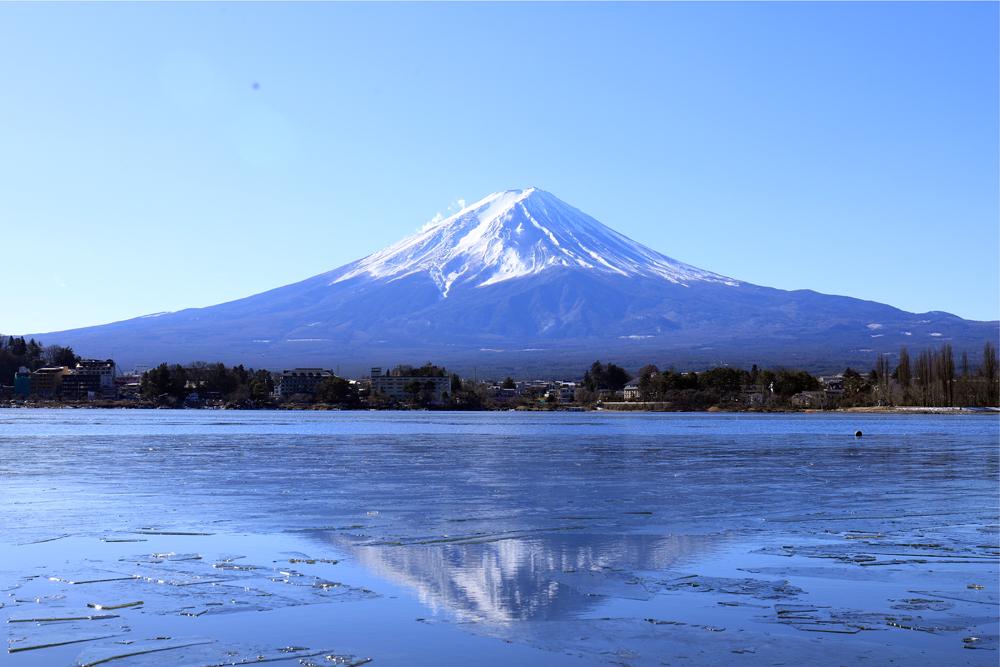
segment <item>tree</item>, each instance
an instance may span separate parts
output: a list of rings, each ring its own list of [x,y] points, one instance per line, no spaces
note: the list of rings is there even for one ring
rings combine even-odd
[[[344,378],[333,376],[324,379],[318,386],[316,392],[316,400],[325,403],[345,405],[356,405],[360,402],[357,390],[354,385]]]
[[[79,356],[75,354],[72,348],[55,345],[51,345],[44,349],[44,359],[46,364],[50,366],[60,366],[75,367],[80,360]]]
[[[606,377],[607,389],[614,391],[618,391],[624,388],[631,378],[631,375],[623,368],[612,363],[607,366],[607,375]]]
[[[410,397],[411,401],[416,402],[421,392],[423,384],[420,380],[412,380],[404,385],[404,392]]]
[[[584,375],[583,384],[586,389],[591,392],[602,390],[608,390],[617,391],[622,389],[632,377],[622,368],[610,362],[606,367],[599,361],[595,361],[590,368]]]
[[[727,367],[717,367],[703,372],[699,376],[698,384],[701,388],[714,391],[720,394],[731,394],[739,392],[741,388],[743,380],[744,372],[739,369]]]
[[[891,388],[891,377],[892,373],[890,369],[889,359],[887,354],[878,354],[876,361],[876,366],[874,370],[877,392],[877,399],[879,404],[883,405],[892,403]]]
[[[516,383],[512,377],[508,376],[504,380],[501,385],[501,388],[506,389],[516,389]]]
[[[604,377],[606,371],[602,363],[598,360],[593,363],[589,370],[585,371],[582,384],[588,391],[593,392],[597,390]]]
[[[418,379],[413,379],[404,386],[404,391],[410,398],[411,402],[425,406],[432,404],[434,400],[434,383],[429,380],[422,381]]]
[[[165,362],[152,369],[144,373],[140,381],[140,390],[145,397],[153,399],[168,397],[176,399],[182,399],[186,393],[187,373],[181,365],[168,366]]]
[[[253,373],[249,388],[249,394],[251,399],[258,401],[265,401],[270,398],[274,389],[274,382],[271,373],[265,370],[261,370]]]
[[[899,354],[899,361],[895,372],[897,381],[903,389],[905,394],[909,390],[912,378],[909,353],[906,347],[901,347]]]
[[[928,350],[924,350],[917,356],[916,363],[915,381],[920,394],[920,401],[922,406],[928,406],[932,404],[933,400],[933,361],[931,352]]]
[[[997,351],[991,342],[985,342],[983,350],[983,360],[980,373],[986,384],[986,404],[992,406],[997,406],[1000,395],[1000,387],[998,387],[998,362]]]
[[[407,365],[398,365],[391,372],[392,375],[406,377],[406,376],[415,377],[448,377],[447,369],[428,363],[420,367],[414,367]]]
[[[657,380],[660,372],[656,365],[648,364],[639,369],[638,379],[638,384],[641,397],[643,401],[655,400],[659,397],[660,393]]]
[[[699,387],[699,378],[697,374],[693,372],[685,373],[680,373],[673,370],[669,370],[659,376],[660,384],[664,392],[669,391],[674,391],[697,390]]]
[[[819,388],[819,384],[815,377],[804,371],[797,371],[782,369],[775,374],[774,385],[774,392],[781,397],[786,398],[803,391],[815,390]]]
[[[866,396],[870,390],[870,386],[863,376],[852,368],[848,367],[843,373],[844,387],[844,391],[843,395],[846,400],[851,403],[863,402]]]
[[[937,379],[941,390],[941,400],[948,406],[952,406],[954,402],[954,387],[955,369],[952,348],[950,344],[944,344],[936,355],[934,360]]]
[[[12,337],[9,346],[9,350],[11,354],[18,357],[24,357],[27,353],[27,345],[23,337],[15,338]]]

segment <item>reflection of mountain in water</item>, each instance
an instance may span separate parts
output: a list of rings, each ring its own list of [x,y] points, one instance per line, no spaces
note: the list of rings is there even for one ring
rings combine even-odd
[[[461,619],[500,624],[525,620],[555,620],[575,616],[588,610],[602,596],[643,599],[650,596],[635,572],[669,569],[693,554],[702,554],[720,540],[715,536],[686,536],[563,534],[549,534],[540,537],[508,539],[490,542],[431,545],[360,546],[342,541],[337,535],[329,537],[341,548],[350,551],[360,563],[378,576],[414,589],[423,603],[433,610],[445,609]]]

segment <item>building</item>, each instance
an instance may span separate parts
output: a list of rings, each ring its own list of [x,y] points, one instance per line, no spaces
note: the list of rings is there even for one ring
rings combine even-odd
[[[83,359],[78,363],[69,376],[64,379],[64,384],[71,375],[74,379],[71,383],[76,387],[88,387],[87,391],[94,391],[94,396],[112,400],[117,397],[116,376],[116,366],[114,361],[110,359],[105,360]]]
[[[31,392],[31,372],[25,367],[21,367],[14,375],[13,393],[14,397],[23,399],[28,397]]]
[[[831,376],[822,376],[818,378],[827,403],[834,404],[840,400],[844,393],[844,378],[842,374]]]
[[[296,369],[285,370],[280,374],[275,385],[274,394],[278,399],[286,399],[298,394],[302,394],[311,396],[315,394],[320,384],[328,378],[334,377],[334,373],[329,370],[318,368],[294,368]]]
[[[556,382],[551,384],[545,395],[546,399],[553,399],[560,403],[572,403],[576,398],[576,393],[577,387],[576,383],[570,382]]]
[[[63,399],[74,400],[91,400],[98,397],[103,397],[105,393],[102,389],[100,375],[96,374],[80,373],[72,370],[63,376],[61,386],[59,393]]]
[[[58,395],[61,390],[63,378],[69,373],[70,369],[64,365],[57,367],[47,367],[38,369],[31,373],[30,386],[32,395],[44,398],[52,398]]]
[[[755,386],[745,386],[740,391],[740,401],[745,405],[749,407],[760,407],[764,405],[766,396],[763,390]]]
[[[627,384],[623,389],[623,397],[625,401],[636,401],[640,400],[640,390],[638,384]]]
[[[529,380],[531,381],[518,382],[517,385],[519,395],[525,397],[533,399],[540,399],[545,397],[551,386],[551,382],[544,380]]]
[[[844,393],[844,380],[843,375],[839,374],[834,376],[821,376],[818,379],[824,391],[831,396],[838,396]]]
[[[139,398],[141,393],[141,374],[129,373],[130,374],[120,375],[115,378],[116,392],[118,397],[124,399],[135,400]]]
[[[494,384],[489,387],[490,396],[495,400],[503,402],[508,402],[516,400],[520,395],[518,388],[514,387],[512,388]]]
[[[428,403],[439,405],[445,403],[451,390],[451,381],[449,377],[392,375],[383,373],[381,367],[373,367],[370,374],[371,390],[372,395],[380,394],[394,401],[404,401],[421,399]]]

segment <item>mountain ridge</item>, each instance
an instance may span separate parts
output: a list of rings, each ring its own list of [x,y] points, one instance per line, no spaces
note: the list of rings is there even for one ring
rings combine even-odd
[[[370,365],[435,361],[461,370],[493,368],[505,372],[569,372],[598,357],[628,363],[688,366],[763,363],[793,365],[825,371],[872,364],[877,353],[894,353],[902,344],[917,349],[947,343],[975,354],[985,340],[999,342],[997,323],[968,321],[940,310],[916,315],[876,302],[803,290],[787,291],[756,285],[695,267],[644,246],[538,188],[494,192],[453,214],[361,259],[295,283],[217,305],[144,316],[103,325],[45,334],[44,340],[71,346],[88,356],[112,356],[125,365],[216,360],[272,368],[295,365],[336,366],[362,373]]]

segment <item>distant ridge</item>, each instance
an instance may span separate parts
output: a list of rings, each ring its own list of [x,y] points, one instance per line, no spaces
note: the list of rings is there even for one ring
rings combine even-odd
[[[944,312],[913,314],[883,304],[805,290],[787,291],[758,286],[689,265],[635,242],[541,189],[528,188],[494,193],[382,250],[329,272],[284,287],[215,306],[146,316],[111,324],[38,335],[93,356],[115,356],[121,365],[218,360],[270,368],[298,365],[336,366],[356,374],[369,366],[433,360],[463,370],[548,374],[577,372],[596,357],[635,365],[650,362],[681,367],[759,363],[793,365],[819,371],[870,366],[877,353],[896,353],[902,344],[917,350],[947,342],[974,355],[986,340],[998,341],[998,322],[972,322]]]

